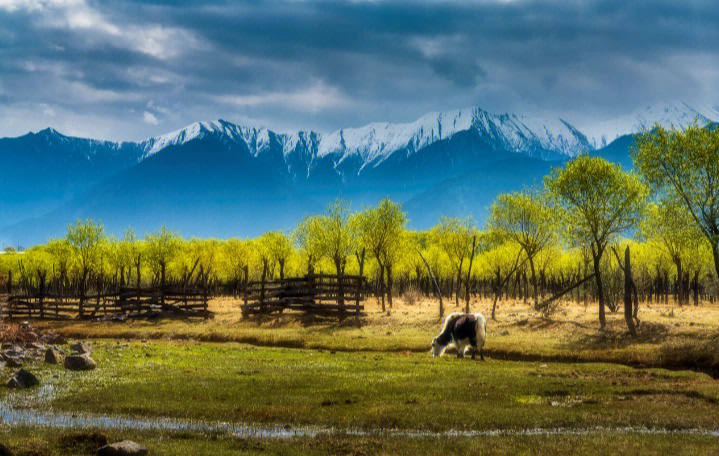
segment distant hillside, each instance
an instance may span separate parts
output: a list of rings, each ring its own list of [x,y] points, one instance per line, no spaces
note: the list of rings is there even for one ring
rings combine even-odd
[[[407,124],[378,123],[323,135],[309,131],[281,135],[265,129],[243,127],[224,121],[198,122],[180,130],[141,142],[111,142],[69,137],[50,129],[16,138],[0,138],[0,215],[0,243],[30,245],[64,233],[66,225],[78,218],[100,219],[112,233],[120,234],[128,226],[133,226],[140,235],[165,223],[189,236],[253,236],[269,229],[289,229],[304,215],[321,211],[327,203],[340,195],[351,200],[356,209],[387,196],[404,204],[413,228],[425,228],[434,224],[441,215],[473,215],[481,224],[496,194],[538,184],[551,168],[580,153],[596,154],[630,168],[632,135],[621,135],[604,147],[596,149],[596,136],[589,137],[562,119],[539,119],[506,114],[496,115],[475,108],[443,113],[433,113]],[[694,110],[682,104],[678,107],[651,110],[663,124],[685,126]],[[643,124],[650,123],[646,111],[641,117]]]

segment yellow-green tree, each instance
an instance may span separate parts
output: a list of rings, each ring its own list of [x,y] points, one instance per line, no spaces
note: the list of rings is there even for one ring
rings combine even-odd
[[[702,242],[706,242],[685,207],[676,199],[665,199],[649,205],[646,218],[641,225],[641,232],[646,238],[657,240],[660,247],[667,253],[674,265],[676,270],[677,299],[679,303],[685,303],[687,298],[685,283],[685,262],[694,255]]]
[[[648,192],[636,174],[623,171],[620,166],[598,157],[580,156],[568,162],[563,168],[554,168],[544,183],[562,210],[561,215],[566,233],[571,241],[581,246],[588,246],[592,255],[599,307],[599,320],[601,328],[606,326],[605,305],[605,296],[601,273],[601,261],[608,245],[620,235],[639,223]]]
[[[279,265],[279,275],[280,279],[284,279],[285,269],[287,261],[293,252],[292,244],[288,236],[285,233],[274,231],[264,233],[260,238],[259,241],[262,246],[266,261]]]
[[[292,237],[306,263],[306,269],[308,274],[313,274],[317,263],[322,258],[325,253],[325,247],[323,244],[323,217],[318,215],[312,215],[304,218],[293,231]]]
[[[75,224],[68,227],[66,238],[73,250],[80,270],[81,288],[83,294],[86,292],[88,275],[91,271],[100,269],[101,265],[101,257],[103,245],[106,240],[104,226],[89,219],[84,221],[78,220]]]
[[[168,265],[175,259],[181,248],[181,239],[177,233],[169,229],[164,224],[159,230],[146,235],[146,252],[149,265],[154,276],[154,280],[164,286],[166,279],[166,273]]]
[[[436,244],[445,252],[449,260],[456,278],[455,293],[455,304],[459,307],[459,294],[461,285],[463,281],[462,273],[465,262],[469,263],[473,260],[477,247],[477,230],[471,218],[443,217],[440,220],[439,224],[431,229],[431,237]],[[467,303],[469,300],[469,291],[467,288]]]
[[[658,192],[684,206],[699,230],[711,244],[715,269],[719,277],[719,129],[691,126],[683,130],[668,130],[656,124],[652,132],[637,137],[633,157],[636,166],[643,177]]]
[[[366,248],[373,256],[379,267],[379,278],[382,307],[385,312],[385,294],[390,307],[392,307],[392,277],[393,266],[396,262],[400,252],[406,229],[407,220],[406,215],[402,210],[401,205],[385,198],[377,206],[367,208],[356,215],[353,224],[357,227],[360,244]]]
[[[521,246],[529,262],[535,310],[539,304],[538,287],[535,264],[535,257],[554,241],[556,230],[556,214],[547,196],[533,191],[524,191],[499,195],[491,208],[488,223],[491,231],[502,241],[513,241]]]

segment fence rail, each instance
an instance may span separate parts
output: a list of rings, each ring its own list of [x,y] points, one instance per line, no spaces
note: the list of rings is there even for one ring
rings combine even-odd
[[[311,274],[303,277],[282,279],[270,281],[249,282],[243,293],[243,303],[241,307],[243,315],[282,313],[286,311],[294,311],[317,315],[344,318],[350,316],[359,317],[365,308],[361,303],[367,288],[366,280],[362,276],[338,275],[323,275]]]
[[[10,295],[0,303],[0,317],[11,319],[15,318],[32,319],[58,320],[127,319],[165,317],[175,317],[186,318],[195,317],[208,318],[213,315],[208,309],[208,296],[206,290],[194,289],[177,290],[177,289],[153,287],[154,288],[122,288],[114,292],[90,295],[68,296],[46,293],[37,293],[26,295]]]

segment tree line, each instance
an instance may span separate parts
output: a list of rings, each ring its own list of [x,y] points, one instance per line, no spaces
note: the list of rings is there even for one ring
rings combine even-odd
[[[541,186],[498,196],[482,229],[470,218],[442,217],[435,227],[422,231],[410,230],[401,205],[388,199],[354,212],[350,202],[340,198],[328,205],[325,213],[306,216],[290,232],[271,231],[253,239],[185,239],[165,226],[140,238],[129,228],[120,239],[106,234],[103,225],[87,219],[69,226],[66,236],[23,251],[0,254],[0,280],[27,291],[42,289],[62,293],[84,293],[121,287],[166,284],[210,287],[215,293],[239,294],[249,282],[312,273],[354,274],[366,277],[383,310],[390,309],[397,294],[432,296],[449,299],[469,310],[473,299],[521,299],[543,313],[553,310],[544,298],[570,290],[565,299],[596,303],[598,319],[603,328],[606,322],[606,310],[615,311],[622,296],[622,253],[629,246],[636,294],[639,301],[669,301],[670,297],[680,305],[715,299],[719,269],[719,130],[694,126],[681,130],[669,130],[656,126],[651,132],[636,136],[632,154],[636,171],[628,171],[601,158],[581,155],[552,170]]]

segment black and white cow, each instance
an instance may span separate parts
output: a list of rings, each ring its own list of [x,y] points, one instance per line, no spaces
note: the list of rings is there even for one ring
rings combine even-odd
[[[472,347],[472,360],[478,351],[481,359],[484,360],[483,353],[483,346],[486,340],[486,321],[484,316],[480,313],[467,314],[456,312],[449,314],[445,319],[440,334],[433,339],[432,344],[432,352],[434,357],[441,356],[448,345],[454,345],[457,351],[457,357],[464,357],[468,349]]]

